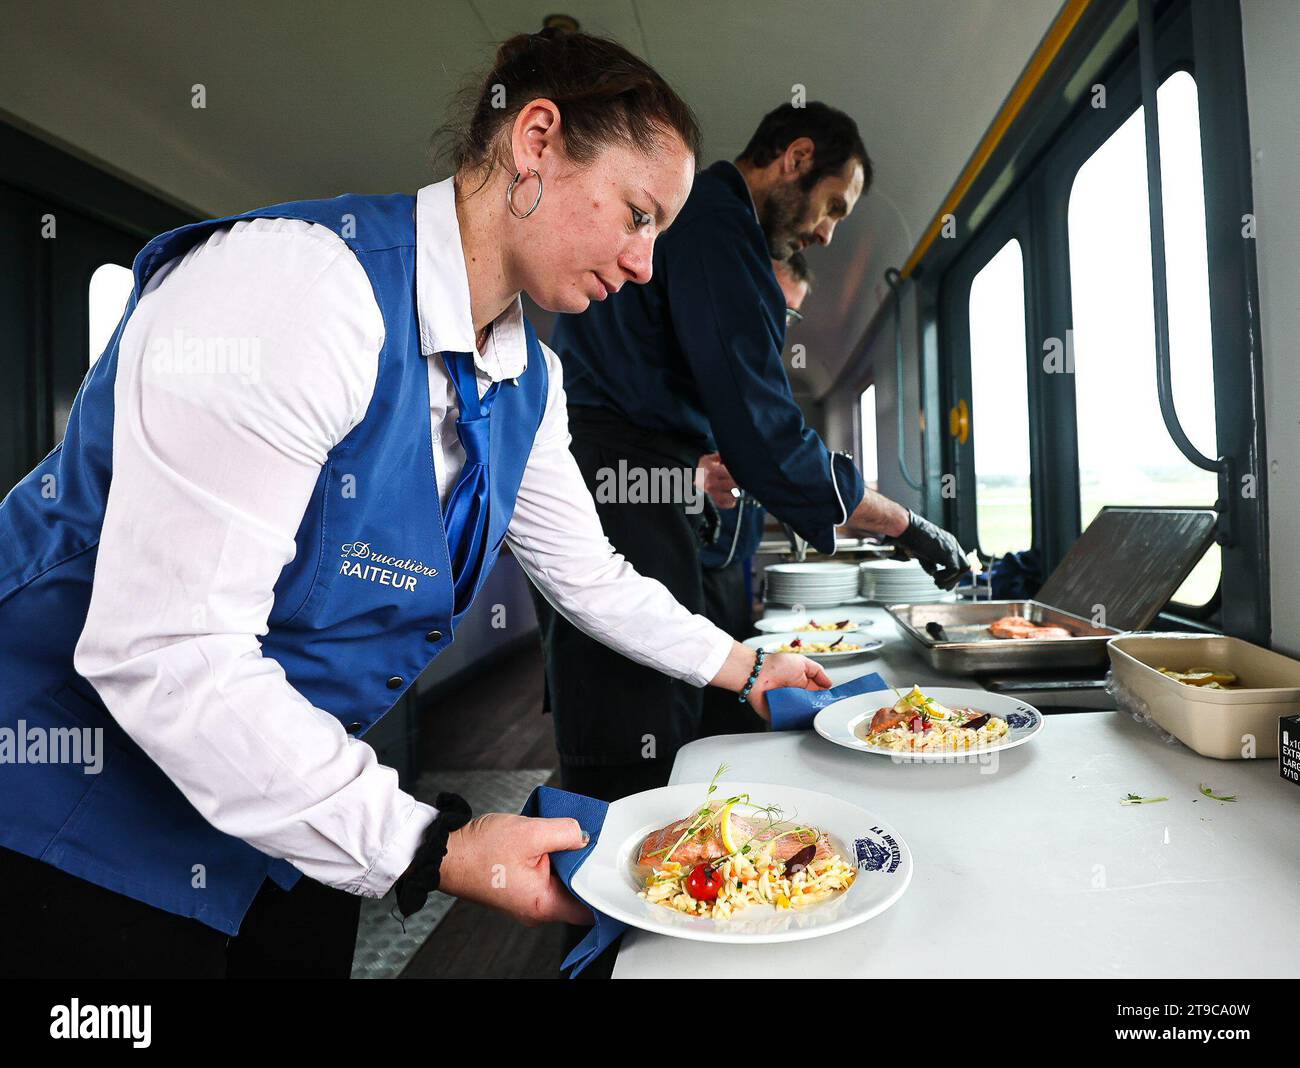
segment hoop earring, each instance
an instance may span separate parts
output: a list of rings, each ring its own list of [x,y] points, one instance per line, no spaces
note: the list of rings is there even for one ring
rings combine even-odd
[[[525,219],[534,212],[540,203],[543,193],[543,182],[537,171],[531,167],[527,168],[533,176],[537,178],[539,185],[538,193],[532,205],[528,210],[521,214],[516,211],[513,204],[513,193],[522,176],[522,172],[516,172],[509,185],[506,192],[507,205],[512,215],[518,219]]]

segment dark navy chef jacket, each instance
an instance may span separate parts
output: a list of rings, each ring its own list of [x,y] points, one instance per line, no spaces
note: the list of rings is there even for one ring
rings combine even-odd
[[[717,450],[738,483],[821,552],[834,551],[834,528],[860,501],[865,485],[856,467],[842,456],[833,457],[794,401],[784,364],[785,300],[771,266],[769,250],[744,178],[731,162],[721,161],[698,174],[688,200],[670,229],[655,242],[652,280],[646,285],[627,285],[581,314],[558,316],[550,344],[562,359],[568,404],[611,409],[636,427],[675,435],[698,446],[703,453]]]

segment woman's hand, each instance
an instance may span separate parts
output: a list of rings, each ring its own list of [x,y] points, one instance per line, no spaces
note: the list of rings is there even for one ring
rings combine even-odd
[[[765,695],[768,690],[785,687],[819,690],[830,688],[832,682],[823,667],[803,655],[786,653],[774,653],[766,656],[759,675],[750,691],[748,701],[762,719],[770,723],[770,714]],[[711,684],[738,694],[742,691],[755,665],[757,654],[754,649],[733,641],[732,649]]]
[[[821,690],[830,688],[831,680],[822,666],[803,655],[787,653],[773,653],[765,659],[759,676],[750,692],[749,703],[764,720],[770,722],[771,717],[766,698],[767,690],[785,687],[794,687],[811,690]]]
[[[441,865],[440,889],[448,894],[499,909],[528,926],[560,921],[576,924],[593,924],[592,913],[567,890],[551,866],[549,853],[581,848],[588,839],[576,820],[533,818],[501,813],[491,813],[477,817],[448,837],[447,853]]]

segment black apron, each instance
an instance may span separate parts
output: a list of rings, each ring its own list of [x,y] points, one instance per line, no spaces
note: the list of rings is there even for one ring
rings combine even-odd
[[[701,735],[703,705],[701,689],[631,661],[579,631],[534,591],[546,664],[547,701],[554,718],[557,747],[563,768],[643,768],[649,760],[662,770],[656,777],[665,782],[677,749]],[[708,444],[637,428],[605,409],[573,406],[568,410],[572,452],[592,495],[606,537],[640,574],[660,581],[689,612],[706,613],[706,589],[698,550],[717,535],[717,511],[705,495],[696,515],[681,501],[654,503],[602,502],[596,494],[603,481],[601,472],[619,471],[619,463],[644,470],[670,468],[694,470]]]
[[[743,561],[735,561],[722,568],[704,568],[702,573],[705,599],[704,615],[717,626],[737,640],[742,641],[754,635],[752,608],[747,595]],[[757,732],[766,730],[766,724],[747,702],[740,702],[736,693],[710,686],[702,690],[703,714],[700,737]]]

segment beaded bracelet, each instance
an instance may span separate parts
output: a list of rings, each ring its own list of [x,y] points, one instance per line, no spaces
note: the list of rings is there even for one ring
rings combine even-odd
[[[765,649],[758,649],[755,663],[747,682],[738,697],[738,702],[743,703],[747,701],[753,686],[757,680],[767,653]]]

